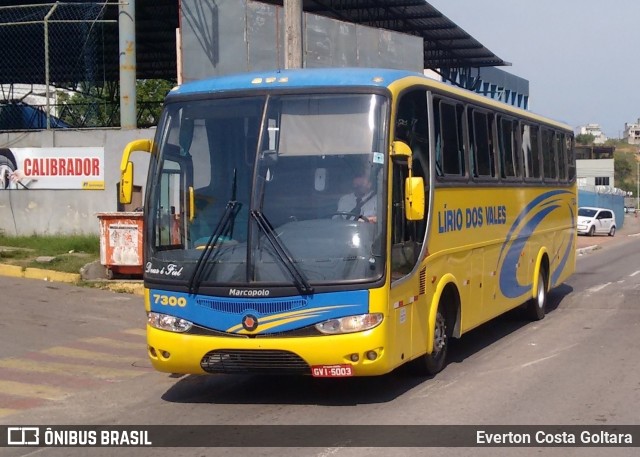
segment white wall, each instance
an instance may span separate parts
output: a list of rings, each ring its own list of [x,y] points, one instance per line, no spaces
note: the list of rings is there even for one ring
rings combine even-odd
[[[91,146],[104,147],[105,163],[105,190],[40,190],[32,189],[0,190],[0,231],[8,235],[57,234],[99,234],[99,226],[96,213],[117,211],[117,184],[119,180],[119,170],[122,150],[129,141],[142,138],[152,138],[155,132],[155,128],[123,131],[118,129],[75,130],[59,130],[28,132],[10,132],[0,133],[0,148],[41,147],[74,147]],[[135,166],[134,184],[144,185],[149,161],[147,154],[135,152],[132,156]]]
[[[614,177],[614,159],[581,159],[576,161],[576,170],[578,182],[579,185],[590,185],[592,186],[596,185],[595,178],[598,177],[609,177],[609,186],[615,186]]]

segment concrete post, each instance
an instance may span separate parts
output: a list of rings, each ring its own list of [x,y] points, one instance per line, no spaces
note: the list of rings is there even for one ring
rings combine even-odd
[[[303,15],[302,0],[284,0],[285,40],[284,46],[285,50],[285,68],[302,68],[303,64],[303,50],[302,29]]]
[[[136,90],[136,51],[135,28],[135,0],[128,0],[119,4],[119,12],[118,16],[119,30],[119,61],[120,83],[120,125],[122,129],[135,129],[137,125]]]

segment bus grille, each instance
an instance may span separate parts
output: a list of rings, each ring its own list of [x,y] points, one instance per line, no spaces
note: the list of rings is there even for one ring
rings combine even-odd
[[[202,359],[200,364],[203,370],[209,373],[251,373],[274,374],[310,374],[310,369],[307,363],[297,355],[288,351],[276,350],[237,350],[223,349],[209,352]]]
[[[287,312],[307,306],[307,301],[303,299],[279,299],[252,301],[248,300],[236,301],[228,301],[223,299],[205,298],[197,298],[196,303],[200,306],[216,311],[233,314],[243,314],[249,311],[254,311],[263,315]]]

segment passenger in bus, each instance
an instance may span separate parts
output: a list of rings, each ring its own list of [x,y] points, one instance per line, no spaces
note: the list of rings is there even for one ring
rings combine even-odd
[[[341,197],[338,202],[337,212],[341,214],[338,216],[347,219],[352,215],[354,219],[364,220],[375,223],[377,220],[376,194],[368,173],[363,170],[354,177],[352,183],[352,192]]]

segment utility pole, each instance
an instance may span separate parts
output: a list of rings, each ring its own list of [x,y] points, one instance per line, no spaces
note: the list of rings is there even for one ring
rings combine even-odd
[[[118,19],[119,25],[119,43],[120,97],[120,123],[122,129],[134,129],[137,127],[136,90],[136,50],[135,27],[135,0],[128,0],[130,1],[120,3]]]
[[[284,8],[285,32],[285,41],[284,45],[285,55],[285,68],[289,69],[294,68],[302,68],[303,60],[303,52],[302,27],[303,15],[302,0],[284,0],[283,4]]]

